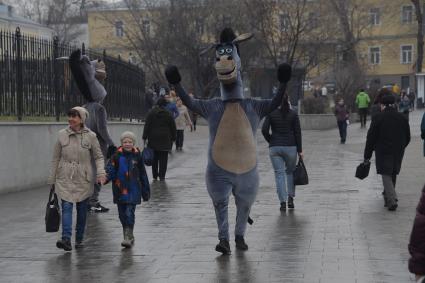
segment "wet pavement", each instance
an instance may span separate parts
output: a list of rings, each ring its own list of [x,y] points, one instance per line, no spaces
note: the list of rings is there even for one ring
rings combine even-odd
[[[0,282],[295,282],[319,282],[323,283],[342,282],[414,282],[407,269],[408,252],[407,246],[417,203],[424,180],[424,160],[419,132],[422,111],[411,113],[412,142],[407,149],[397,188],[399,196],[399,210],[390,213],[383,207],[381,178],[372,167],[370,176],[362,181],[354,178],[355,168],[362,159],[366,131],[356,124],[349,125],[347,144],[339,144],[337,129],[326,131],[304,131],[303,138],[305,161],[310,179],[310,185],[297,187],[294,212],[280,213],[274,182],[274,176],[268,155],[268,147],[258,132],[260,183],[261,187],[251,215],[255,223],[247,229],[246,238],[250,250],[244,252],[237,252],[231,239],[232,256],[220,256],[215,250],[217,230],[212,204],[205,188],[204,177],[208,139],[207,127],[200,127],[197,132],[186,131],[184,151],[172,154],[165,184],[152,183],[152,200],[137,207],[135,233],[136,243],[132,250],[121,250],[122,232],[116,208],[112,205],[111,186],[106,186],[101,193],[102,203],[112,209],[108,214],[89,214],[85,249],[65,253],[54,246],[59,234],[44,232],[44,209],[48,194],[48,188],[4,195],[0,199]],[[232,235],[235,221],[235,208],[233,202],[228,213]]]

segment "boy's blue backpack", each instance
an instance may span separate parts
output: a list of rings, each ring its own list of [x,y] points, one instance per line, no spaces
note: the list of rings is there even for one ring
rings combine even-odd
[[[142,152],[142,155],[143,161],[146,166],[152,166],[154,157],[154,153],[153,149],[152,149],[147,146],[145,146]]]

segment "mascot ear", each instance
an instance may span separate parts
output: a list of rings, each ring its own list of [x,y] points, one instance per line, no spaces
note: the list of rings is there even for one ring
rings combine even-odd
[[[235,38],[233,41],[234,44],[240,43],[246,41],[250,39],[254,36],[253,33],[244,33],[246,34],[242,34]]]
[[[215,45],[217,44],[212,44],[210,45],[204,49],[199,53],[199,56],[203,56],[204,55],[217,46]]]

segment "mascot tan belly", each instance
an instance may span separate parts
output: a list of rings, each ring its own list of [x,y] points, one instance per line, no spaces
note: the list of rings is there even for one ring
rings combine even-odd
[[[238,44],[251,38],[252,34],[244,34],[237,37],[230,28],[225,28],[220,35],[220,43],[214,44],[201,54],[206,54],[208,50],[215,49],[217,76],[220,82],[220,91],[221,97],[209,100],[200,100],[191,98],[180,84],[181,78],[176,66],[167,67],[165,75],[169,83],[173,85],[178,95],[189,109],[205,118],[208,122],[210,136],[208,154],[208,163],[206,171],[206,186],[214,206],[218,230],[219,243],[215,246],[215,250],[224,254],[230,254],[228,215],[228,205],[230,194],[234,195],[237,209],[235,231],[234,230],[236,249],[247,250],[248,246],[244,239],[246,227],[251,207],[255,200],[259,184],[259,178],[257,168],[257,158],[255,134],[262,118],[279,106],[291,75],[291,67],[287,64],[281,64],[278,69],[278,78],[280,85],[277,94],[271,99],[257,100],[243,97],[243,85],[241,75],[241,67]]]
[[[223,169],[232,173],[239,174],[246,173],[253,169],[256,165],[256,145],[249,120],[239,103],[227,103],[225,109],[225,110],[217,130],[212,149],[212,157],[214,162]]]

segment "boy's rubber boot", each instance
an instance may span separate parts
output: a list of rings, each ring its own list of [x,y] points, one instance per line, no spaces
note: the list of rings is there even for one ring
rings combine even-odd
[[[124,248],[131,248],[132,244],[131,245],[130,234],[129,227],[124,227],[123,229],[124,239],[121,244]]]

